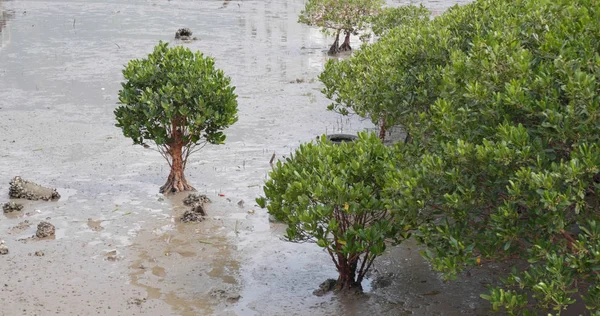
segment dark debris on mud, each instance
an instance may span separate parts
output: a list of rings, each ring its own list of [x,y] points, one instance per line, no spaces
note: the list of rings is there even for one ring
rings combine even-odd
[[[193,32],[188,28],[180,28],[176,33],[175,35],[175,39],[183,40],[184,41],[195,40],[199,39],[196,37],[192,37]]]
[[[60,195],[55,188],[48,188],[29,181],[24,180],[20,176],[16,176],[10,181],[9,194],[10,198],[21,198],[29,200],[43,200],[47,201],[60,199]]]
[[[313,295],[320,296],[322,296],[329,292],[334,290],[335,286],[336,286],[337,280],[333,279],[327,279],[327,280],[320,284],[318,289],[314,291],[313,290]]]
[[[234,303],[238,302],[241,298],[241,295],[236,293],[230,293],[229,291],[222,289],[212,289],[210,292],[211,297],[212,297],[220,301],[224,301],[228,303]]]

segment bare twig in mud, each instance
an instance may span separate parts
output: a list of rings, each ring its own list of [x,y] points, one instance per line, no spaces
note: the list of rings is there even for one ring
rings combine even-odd
[[[75,28],[76,20],[74,17],[73,21],[73,25],[72,23],[73,28]]]
[[[212,244],[210,245],[214,244],[211,242],[200,240],[197,241],[203,244]]]
[[[271,167],[273,166],[273,162],[275,158],[276,154],[274,153],[273,153],[271,158],[269,162],[269,163]]]
[[[117,43],[113,43],[120,49],[121,48]]]
[[[238,231],[238,220],[236,220],[234,231],[236,235],[237,236],[239,232]]]

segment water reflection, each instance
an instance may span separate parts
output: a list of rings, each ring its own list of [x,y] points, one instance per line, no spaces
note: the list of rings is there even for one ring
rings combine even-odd
[[[14,12],[8,10],[3,7],[3,1],[0,0],[0,33],[2,33],[3,29],[7,26],[7,22],[14,17]]]
[[[7,25],[8,21],[14,17],[14,12],[10,10],[5,9],[3,6],[3,2],[4,1],[0,0],[0,52],[9,42],[9,35],[8,33],[5,29]]]
[[[4,1],[0,0],[0,47],[3,47],[2,43],[4,43],[4,39],[1,35],[1,34],[6,27],[9,20],[13,18],[14,16],[14,12],[6,9],[3,6],[3,2]]]

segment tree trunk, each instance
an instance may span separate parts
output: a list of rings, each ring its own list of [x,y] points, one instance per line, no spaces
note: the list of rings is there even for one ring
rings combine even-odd
[[[407,132],[406,135],[404,142],[407,144],[410,143],[412,143],[412,138],[409,132]]]
[[[339,276],[336,285],[336,290],[342,290],[347,291],[351,290],[361,292],[362,288],[361,284],[356,281],[356,274],[357,262],[350,263],[344,255],[338,253],[338,264],[339,268],[338,270]]]
[[[329,55],[337,55],[335,54],[339,53],[339,37],[341,30],[338,30],[337,32],[335,41],[331,46],[328,52]]]
[[[380,123],[379,138],[381,139],[382,143],[385,139],[386,130],[385,125],[385,119],[383,118],[381,118]]]
[[[182,150],[182,145],[178,143],[169,149],[169,153],[172,159],[171,162],[171,168],[169,176],[165,184],[160,188],[160,192],[166,195],[177,192],[188,191],[196,191],[193,187],[187,184],[187,180],[185,179],[183,163]]]
[[[352,49],[350,45],[350,37],[351,33],[346,31],[345,34],[345,38],[343,44],[339,47],[339,51],[351,51]]]

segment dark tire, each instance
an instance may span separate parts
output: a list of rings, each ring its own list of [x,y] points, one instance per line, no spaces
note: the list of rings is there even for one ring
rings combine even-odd
[[[358,136],[349,134],[331,134],[326,136],[327,140],[334,144],[339,144],[345,142],[352,142],[358,139]]]

